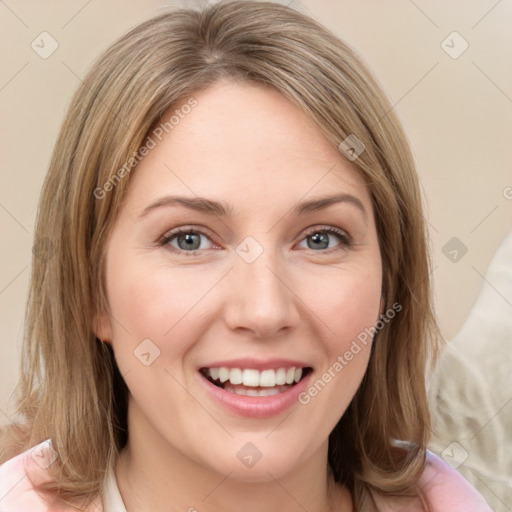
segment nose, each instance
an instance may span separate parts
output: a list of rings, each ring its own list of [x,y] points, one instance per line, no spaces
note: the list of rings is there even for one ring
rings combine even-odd
[[[248,331],[256,338],[269,338],[277,335],[296,326],[300,317],[297,307],[298,298],[294,292],[287,273],[283,270],[283,266],[278,264],[275,258],[267,257],[265,252],[252,263],[247,262],[237,256],[230,278],[230,300],[226,306],[225,319],[228,326],[231,330]]]

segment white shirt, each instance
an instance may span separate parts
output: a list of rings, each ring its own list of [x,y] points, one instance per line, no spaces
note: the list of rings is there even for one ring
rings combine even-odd
[[[110,470],[107,475],[106,486],[105,490],[103,494],[103,498],[104,512],[127,512],[126,508],[121,496],[117,483],[114,471]]]

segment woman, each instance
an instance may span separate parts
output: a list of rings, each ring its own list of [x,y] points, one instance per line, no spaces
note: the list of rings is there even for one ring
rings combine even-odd
[[[142,23],[110,48],[95,65],[75,95],[59,135],[41,198],[35,239],[50,242],[56,253],[44,264],[34,260],[23,358],[25,365],[18,388],[19,412],[25,421],[3,434],[0,474],[1,510],[102,510],[106,511],[211,510],[354,510],[489,510],[484,500],[445,463],[427,451],[429,415],[424,384],[428,358],[436,352],[437,329],[432,311],[426,234],[416,173],[406,139],[389,103],[363,64],[345,44],[307,17],[277,4],[252,2],[222,2],[199,12],[183,8]]]

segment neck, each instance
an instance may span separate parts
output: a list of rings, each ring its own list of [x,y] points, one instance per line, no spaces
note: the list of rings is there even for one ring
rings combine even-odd
[[[239,512],[242,507],[245,512],[304,512],[324,512],[329,511],[352,512],[352,503],[349,491],[334,482],[327,463],[327,443],[305,463],[276,479],[269,470],[266,477],[254,482],[248,482],[233,477],[232,473],[222,474],[190,458],[167,442],[153,430],[148,429],[148,424],[140,419],[141,413],[130,406],[128,417],[129,441],[121,452],[115,471],[118,486],[128,512],[164,511],[213,512],[220,510],[224,512]],[[133,416],[137,416],[136,423]]]

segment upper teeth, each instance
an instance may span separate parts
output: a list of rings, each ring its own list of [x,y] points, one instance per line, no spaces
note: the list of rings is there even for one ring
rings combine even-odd
[[[271,387],[279,385],[291,384],[300,380],[302,376],[302,368],[298,368],[292,367],[288,368],[270,369],[259,371],[255,369],[247,369],[220,367],[218,368],[207,368],[207,374],[214,380],[220,380],[221,384],[227,381],[234,385],[238,385],[243,384],[244,386],[257,387]]]

